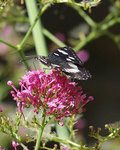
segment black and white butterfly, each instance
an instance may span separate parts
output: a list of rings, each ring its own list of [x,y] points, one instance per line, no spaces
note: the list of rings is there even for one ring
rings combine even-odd
[[[86,80],[91,77],[91,75],[88,70],[87,70],[83,67],[83,63],[79,58],[71,47],[61,47],[63,48],[58,48],[56,49],[47,56],[49,57],[41,56],[37,58],[41,63],[42,63],[47,66],[52,68],[53,69],[59,70],[63,72],[67,75],[71,77],[72,78],[80,80]]]

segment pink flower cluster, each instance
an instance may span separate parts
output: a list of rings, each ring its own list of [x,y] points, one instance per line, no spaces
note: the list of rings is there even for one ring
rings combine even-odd
[[[11,93],[14,98],[14,100],[16,100],[19,110],[22,114],[22,109],[25,107],[30,107],[32,104],[34,108],[34,112],[39,113],[40,108],[42,107],[46,111],[46,115],[54,115],[56,119],[58,121],[62,120],[64,116],[70,116],[76,113],[79,113],[85,111],[85,109],[83,109],[83,106],[94,98],[90,95],[87,99],[85,93],[84,95],[82,89],[79,85],[78,87],[76,82],[72,82],[64,75],[59,71],[56,71],[50,70],[49,74],[44,74],[46,73],[40,70],[35,70],[37,71],[30,71],[26,73],[27,74],[22,77],[22,80],[19,80],[19,85],[20,83],[21,88],[20,90],[16,89],[12,81],[8,81],[8,85],[12,86],[13,90],[14,89]]]

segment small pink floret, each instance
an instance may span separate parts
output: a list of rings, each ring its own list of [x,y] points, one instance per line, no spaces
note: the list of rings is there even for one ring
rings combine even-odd
[[[89,101],[93,101],[94,100],[93,96],[89,96]]]
[[[7,84],[11,86],[13,85],[13,82],[12,81],[8,81]]]
[[[62,126],[65,124],[63,122],[59,122],[59,125]]]

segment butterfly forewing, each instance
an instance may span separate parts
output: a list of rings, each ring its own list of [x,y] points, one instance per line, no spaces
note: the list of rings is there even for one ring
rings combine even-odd
[[[64,48],[59,48],[55,50],[51,53],[48,55],[49,60],[56,61],[60,62],[61,64],[61,61],[66,62],[71,62],[75,64],[78,64],[83,65],[82,61],[81,61],[74,51],[71,47],[62,47]]]

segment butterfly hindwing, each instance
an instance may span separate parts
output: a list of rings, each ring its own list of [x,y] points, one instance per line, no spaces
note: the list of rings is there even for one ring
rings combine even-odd
[[[74,64],[69,64],[70,67],[66,68],[63,69],[63,72],[68,75],[75,79],[82,80],[86,80],[91,77],[91,75],[88,70],[87,70],[82,66]]]

